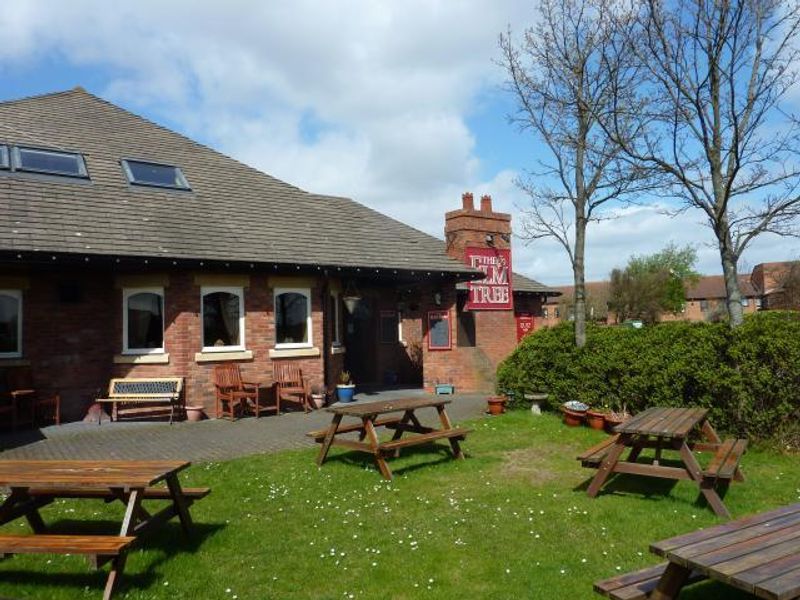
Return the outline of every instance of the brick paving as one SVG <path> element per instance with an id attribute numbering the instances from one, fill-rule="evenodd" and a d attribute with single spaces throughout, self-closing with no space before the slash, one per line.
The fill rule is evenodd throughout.
<path id="1" fill-rule="evenodd" d="M 308 431 L 321 428 L 330 423 L 331 413 L 321 410 L 305 414 L 301 412 L 285 413 L 277 417 L 271 414 L 260 419 L 244 418 L 234 422 L 212 419 L 196 423 L 178 422 L 172 425 L 165 423 L 131 422 L 107 423 L 102 425 L 75 423 L 0 436 L 0 459 L 176 459 L 203 462 L 226 460 L 242 456 L 310 446 L 315 443 L 304 435 Z M 485 395 L 454 395 L 448 409 L 448 414 L 454 423 L 482 415 L 486 407 Z M 425 395 L 420 390 L 393 390 L 355 396 L 358 401 L 388 400 L 403 397 Z M 435 410 L 423 410 L 419 415 L 423 422 L 439 423 Z"/>

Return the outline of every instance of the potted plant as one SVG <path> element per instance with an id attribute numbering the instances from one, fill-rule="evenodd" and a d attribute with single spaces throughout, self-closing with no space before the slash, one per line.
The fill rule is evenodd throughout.
<path id="1" fill-rule="evenodd" d="M 568 426 L 577 426 L 581 425 L 585 417 L 588 406 L 582 402 L 573 400 L 563 404 L 561 408 L 563 415 L 563 421 Z"/>
<path id="2" fill-rule="evenodd" d="M 354 402 L 355 385 L 352 381 L 349 371 L 344 370 L 339 373 L 337 388 L 337 397 L 340 402 Z"/>
<path id="3" fill-rule="evenodd" d="M 488 412 L 492 415 L 499 415 L 505 412 L 505 407 L 507 400 L 507 398 L 503 396 L 492 396 L 487 398 L 488 406 Z"/>
<path id="4" fill-rule="evenodd" d="M 318 385 L 314 385 L 311 389 L 311 397 L 312 403 L 315 409 L 320 409 L 325 406 L 326 396 L 326 387 Z"/>
<path id="5" fill-rule="evenodd" d="M 586 421 L 588 426 L 593 429 L 599 430 L 603 430 L 605 425 L 605 418 L 608 411 L 602 409 L 595 409 L 591 408 L 586 411 Z"/>
<path id="6" fill-rule="evenodd" d="M 627 409 L 626 403 L 622 403 L 621 406 L 611 410 L 605 417 L 605 428 L 608 433 L 614 433 L 614 429 L 619 425 L 628 420 L 631 416 Z"/>
<path id="7" fill-rule="evenodd" d="M 196 422 L 201 421 L 204 417 L 204 407 L 201 405 L 186 405 L 185 408 L 187 421 Z"/>

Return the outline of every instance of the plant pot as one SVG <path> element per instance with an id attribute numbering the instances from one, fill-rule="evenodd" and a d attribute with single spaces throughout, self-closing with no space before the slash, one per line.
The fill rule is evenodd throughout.
<path id="1" fill-rule="evenodd" d="M 320 409 L 324 407 L 325 403 L 325 394 L 311 394 L 312 405 L 316 409 Z"/>
<path id="2" fill-rule="evenodd" d="M 203 406 L 185 406 L 187 420 L 191 422 L 197 422 L 202 420 L 204 416 Z"/>
<path id="3" fill-rule="evenodd" d="M 620 425 L 630 418 L 630 415 L 626 414 L 614 413 L 610 413 L 605 416 L 605 429 L 607 433 L 614 433 L 614 429 L 619 425 Z"/>
<path id="4" fill-rule="evenodd" d="M 586 421 L 589 427 L 593 429 L 600 430 L 604 430 L 605 420 L 606 414 L 599 411 L 590 410 L 586 412 Z"/>
<path id="5" fill-rule="evenodd" d="M 487 399 L 488 405 L 488 412 L 492 415 L 499 415 L 505 412 L 505 406 L 507 399 L 498 395 L 497 397 L 490 397 Z"/>
<path id="6" fill-rule="evenodd" d="M 571 427 L 580 426 L 584 420 L 585 416 L 585 411 L 576 411 L 562 407 L 563 419 L 564 424 Z"/>
<path id="7" fill-rule="evenodd" d="M 355 388 L 354 384 L 345 385 L 339 384 L 337 387 L 337 397 L 339 402 L 353 402 L 354 400 Z"/>

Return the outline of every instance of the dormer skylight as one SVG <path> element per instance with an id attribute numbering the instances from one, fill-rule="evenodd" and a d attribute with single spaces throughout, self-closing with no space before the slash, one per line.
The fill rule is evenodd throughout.
<path id="1" fill-rule="evenodd" d="M 123 159 L 121 163 L 128 179 L 131 184 L 143 186 L 166 188 L 182 190 L 187 190 L 191 189 L 180 168 L 175 166 L 158 163 L 128 159 Z"/>
<path id="2" fill-rule="evenodd" d="M 10 168 L 8 148 L 6 145 L 0 145 L 0 169 L 6 170 Z"/>
<path id="3" fill-rule="evenodd" d="M 81 178 L 88 178 L 85 162 L 81 154 L 58 150 L 54 150 L 14 146 L 11 153 L 12 164 L 14 171 L 20 171 Z"/>

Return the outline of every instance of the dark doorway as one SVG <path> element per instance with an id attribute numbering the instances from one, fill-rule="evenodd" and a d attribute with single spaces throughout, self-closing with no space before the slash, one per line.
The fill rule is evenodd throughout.
<path id="1" fill-rule="evenodd" d="M 349 371 L 356 385 L 373 384 L 378 382 L 375 355 L 377 325 L 373 299 L 364 297 L 356 306 L 352 314 L 345 310 L 344 320 L 346 353 L 345 358 L 345 369 Z"/>

